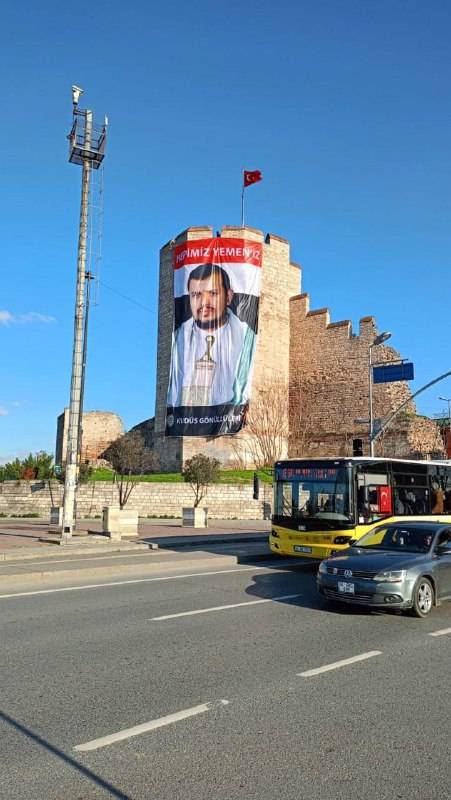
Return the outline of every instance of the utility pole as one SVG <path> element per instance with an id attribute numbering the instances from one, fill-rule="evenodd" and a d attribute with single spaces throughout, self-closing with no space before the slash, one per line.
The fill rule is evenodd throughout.
<path id="1" fill-rule="evenodd" d="M 72 537 L 75 521 L 75 505 L 79 466 L 79 456 L 81 421 L 83 405 L 84 377 L 87 345 L 87 312 L 85 292 L 85 282 L 90 280 L 86 273 L 89 198 L 91 170 L 98 169 L 104 158 L 107 119 L 101 128 L 93 125 L 93 115 L 91 110 L 78 109 L 78 102 L 83 90 L 76 86 L 72 86 L 73 112 L 73 125 L 69 137 L 69 161 L 82 166 L 82 182 L 78 246 L 74 330 L 67 449 L 65 468 L 65 478 L 61 543 L 68 543 Z"/>
<path id="2" fill-rule="evenodd" d="M 374 443 L 375 439 L 374 432 L 373 405 L 373 372 L 372 351 L 373 347 L 377 346 L 388 340 L 391 336 L 391 333 L 387 331 L 378 335 L 369 346 L 368 356 L 369 372 L 369 452 L 370 456 L 374 458 Z"/>
<path id="3" fill-rule="evenodd" d="M 447 402 L 448 406 L 448 427 L 450 427 L 451 429 L 451 398 L 446 398 L 440 395 L 439 399 L 444 401 Z"/>

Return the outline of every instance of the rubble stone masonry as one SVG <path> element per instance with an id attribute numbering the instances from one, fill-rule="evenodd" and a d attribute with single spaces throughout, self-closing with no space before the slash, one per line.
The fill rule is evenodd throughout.
<path id="1" fill-rule="evenodd" d="M 100 458 L 104 450 L 116 439 L 123 434 L 124 430 L 122 420 L 116 413 L 104 411 L 92 411 L 83 413 L 82 426 L 81 462 L 94 461 Z M 66 458 L 69 414 L 68 408 L 57 418 L 57 430 L 55 464 L 63 465 Z"/>
<path id="2" fill-rule="evenodd" d="M 352 455 L 352 438 L 362 438 L 367 448 L 368 438 L 368 424 L 357 424 L 358 419 L 369 420 L 369 347 L 378 334 L 374 318 L 370 316 L 363 317 L 360 322 L 358 335 L 353 333 L 351 321 L 331 322 L 328 308 L 310 311 L 308 294 L 302 294 L 290 299 L 290 456 L 318 456 Z M 438 427 L 434 421 L 416 415 L 414 402 L 409 402 L 400 416 L 376 445 L 376 455 L 407 457 L 415 455 L 440 455 L 444 449 Z M 411 393 L 406 381 L 374 385 L 373 390 L 373 419 L 384 419 L 409 398 Z M 389 346 L 383 344 L 372 348 L 373 364 L 399 359 L 401 354 Z"/>

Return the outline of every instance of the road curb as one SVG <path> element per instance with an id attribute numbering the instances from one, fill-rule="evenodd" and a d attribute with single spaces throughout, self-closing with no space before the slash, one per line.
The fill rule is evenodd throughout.
<path id="1" fill-rule="evenodd" d="M 265 533 L 261 535 L 257 534 L 245 535 L 233 538 L 219 535 L 215 537 L 182 540 L 175 537 L 168 537 L 164 542 L 165 537 L 161 537 L 162 541 L 157 542 L 151 541 L 142 541 L 113 543 L 109 540 L 101 543 L 100 538 L 97 544 L 82 544 L 78 542 L 64 545 L 51 541 L 48 547 L 38 547 L 14 548 L 4 553 L 0 552 L 0 563 L 37 559 L 42 557 L 59 558 L 64 555 L 86 555 L 103 553 L 108 554 L 118 552 L 126 552 L 156 550 L 177 550 L 192 547 L 219 545 L 227 544 L 260 543 L 268 541 L 268 535 Z"/>
<path id="2" fill-rule="evenodd" d="M 108 542 L 104 544 L 93 545 L 89 544 L 84 545 L 76 544 L 70 544 L 62 546 L 58 545 L 55 548 L 53 541 L 49 547 L 39 547 L 15 548 L 3 553 L 0 552 L 0 562 L 11 562 L 38 559 L 43 557 L 47 558 L 60 557 L 63 555 L 86 555 L 104 553 L 109 554 L 117 552 L 143 551 L 154 550 L 158 549 L 158 545 L 152 542 L 148 543 L 139 542 L 129 543 L 127 542 L 115 544 Z"/>

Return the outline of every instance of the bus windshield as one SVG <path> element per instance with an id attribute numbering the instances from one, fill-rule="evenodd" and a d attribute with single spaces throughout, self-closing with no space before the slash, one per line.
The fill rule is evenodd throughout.
<path id="1" fill-rule="evenodd" d="M 300 466 L 291 468 L 287 466 L 278 470 L 275 503 L 275 515 L 281 517 L 289 517 L 299 519 L 313 518 L 334 521 L 348 521 L 352 519 L 350 491 L 350 471 L 345 467 L 338 467 Z"/>

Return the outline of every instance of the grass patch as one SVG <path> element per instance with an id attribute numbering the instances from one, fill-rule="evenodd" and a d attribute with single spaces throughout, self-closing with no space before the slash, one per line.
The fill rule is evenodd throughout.
<path id="1" fill-rule="evenodd" d="M 219 484 L 249 484 L 253 482 L 255 470 L 245 470 L 232 469 L 219 471 Z M 180 483 L 184 481 L 181 473 L 154 473 L 150 474 L 136 476 L 137 482 L 147 482 L 151 483 L 155 482 L 162 483 Z M 106 469 L 96 469 L 89 478 L 89 482 L 104 481 L 113 481 L 114 475 L 113 471 Z M 258 476 L 262 482 L 272 484 L 272 470 L 266 469 L 257 471 Z"/>
<path id="2" fill-rule="evenodd" d="M 39 518 L 41 515 L 39 513 L 33 512 L 29 512 L 31 513 L 15 514 L 10 514 L 11 518 Z"/>

